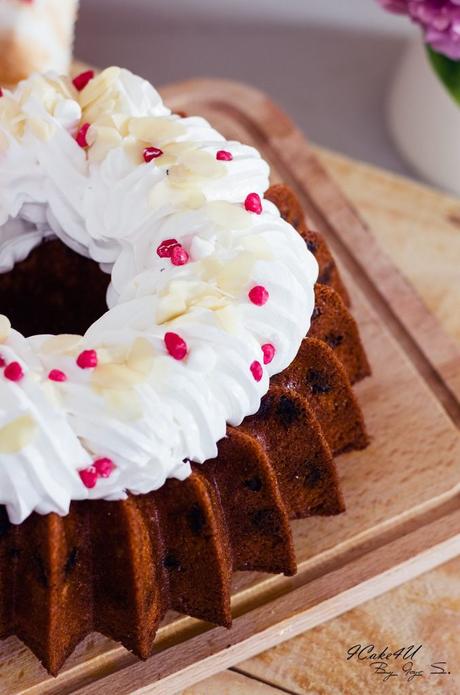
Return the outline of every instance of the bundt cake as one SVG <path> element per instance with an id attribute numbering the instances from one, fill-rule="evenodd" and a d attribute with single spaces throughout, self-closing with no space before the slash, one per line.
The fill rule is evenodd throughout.
<path id="1" fill-rule="evenodd" d="M 13 84 L 27 77 L 34 71 L 56 70 L 60 73 L 68 73 L 72 54 L 74 25 L 79 0 L 1 0 L 0 5 L 0 84 Z"/>
<path id="2" fill-rule="evenodd" d="M 151 655 L 156 629 L 168 608 L 223 626 L 231 625 L 230 590 L 232 572 L 242 569 L 293 575 L 297 569 L 289 520 L 345 511 L 333 456 L 368 444 L 362 413 L 350 386 L 370 373 L 346 291 L 324 238 L 308 229 L 295 194 L 283 185 L 268 186 L 268 166 L 254 149 L 226 140 L 202 119 L 172 115 L 149 84 L 125 70 L 111 68 L 96 76 L 89 70 L 72 81 L 54 76 L 34 76 L 0 97 L 0 639 L 15 633 L 54 675 L 85 635 L 95 630 L 121 642 L 141 658 Z"/>

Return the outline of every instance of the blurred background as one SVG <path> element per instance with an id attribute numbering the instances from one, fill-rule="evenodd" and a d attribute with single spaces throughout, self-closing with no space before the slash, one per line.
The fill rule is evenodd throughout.
<path id="1" fill-rule="evenodd" d="M 313 142 L 399 173 L 414 175 L 402 159 L 389 137 L 385 122 L 385 100 L 389 85 L 409 37 L 418 32 L 409 22 L 383 12 L 374 0 L 214 0 L 82 0 L 75 55 L 98 66 L 118 64 L 129 68 L 159 85 L 198 76 L 219 76 L 248 82 L 266 91 L 287 111 Z"/>

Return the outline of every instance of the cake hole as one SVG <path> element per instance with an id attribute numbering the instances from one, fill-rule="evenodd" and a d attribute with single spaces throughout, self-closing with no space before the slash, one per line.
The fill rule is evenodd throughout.
<path id="1" fill-rule="evenodd" d="M 53 239 L 44 242 L 34 249 L 25 260 L 16 264 L 11 272 L 0 274 L 0 314 L 5 314 L 9 319 L 13 327 L 27 337 L 36 334 L 52 334 L 69 333 L 82 335 L 97 319 L 107 311 L 106 294 L 111 276 L 102 271 L 97 263 L 80 255 L 69 248 L 61 240 Z"/>

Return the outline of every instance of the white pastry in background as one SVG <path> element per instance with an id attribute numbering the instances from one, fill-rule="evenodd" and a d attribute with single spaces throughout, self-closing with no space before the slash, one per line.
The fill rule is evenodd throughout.
<path id="1" fill-rule="evenodd" d="M 12 84 L 26 77 L 33 72 L 53 70 L 60 73 L 67 73 L 72 56 L 74 29 L 78 6 L 78 0 L 0 0 L 0 84 Z"/>

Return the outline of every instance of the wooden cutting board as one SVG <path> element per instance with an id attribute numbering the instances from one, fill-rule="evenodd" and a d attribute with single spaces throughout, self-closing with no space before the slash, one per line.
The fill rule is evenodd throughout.
<path id="1" fill-rule="evenodd" d="M 325 171 L 300 132 L 264 94 L 235 83 L 207 79 L 168 87 L 162 93 L 171 108 L 205 116 L 228 137 L 255 144 L 272 166 L 273 181 L 284 180 L 297 190 L 312 223 L 325 234 L 342 268 L 373 369 L 373 376 L 356 387 L 373 441 L 366 451 L 344 455 L 337 460 L 347 503 L 348 513 L 339 517 L 294 522 L 299 571 L 295 578 L 240 573 L 234 576 L 234 626 L 230 631 L 171 614 L 157 637 L 158 654 L 143 663 L 111 641 L 93 634 L 80 646 L 58 679 L 51 679 L 18 640 L 11 638 L 0 645 L 0 692 L 7 694 L 132 692 L 171 693 L 345 611 L 459 554 L 460 550 L 460 352 L 405 279 L 379 248 L 372 230 L 368 229 Z"/>

